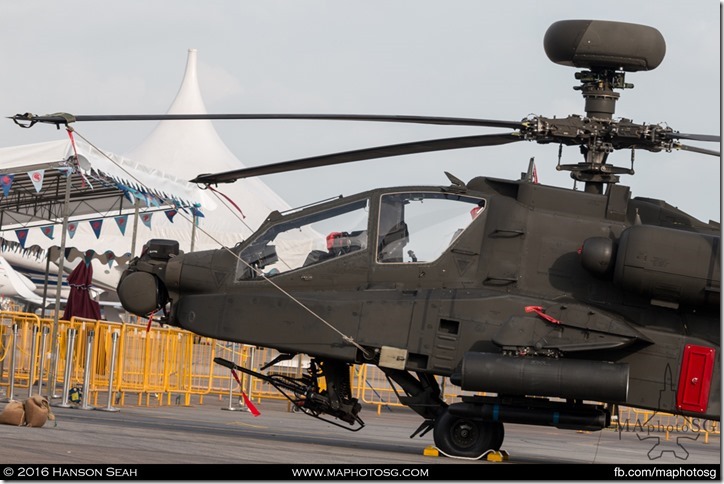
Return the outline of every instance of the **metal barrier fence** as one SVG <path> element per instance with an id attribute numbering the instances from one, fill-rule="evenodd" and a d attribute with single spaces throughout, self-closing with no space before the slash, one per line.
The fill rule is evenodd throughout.
<path id="1" fill-rule="evenodd" d="M 11 311 L 0 311 L 0 389 L 5 391 L 5 401 L 23 398 L 35 394 L 53 394 L 61 381 L 64 389 L 60 395 L 51 395 L 67 404 L 71 388 L 82 395 L 82 408 L 104 407 L 111 411 L 124 406 L 128 395 L 136 395 L 136 405 L 190 405 L 194 396 L 202 403 L 205 397 L 228 398 L 228 409 L 244 408 L 241 390 L 253 401 L 260 402 L 264 399 L 286 400 L 272 385 L 244 374 L 239 376 L 242 384 L 241 389 L 227 369 L 213 362 L 214 358 L 221 357 L 255 371 L 278 355 L 277 351 L 202 337 L 181 329 L 128 323 L 88 320 L 80 318 L 58 321 L 58 340 L 57 355 L 53 358 L 50 340 L 54 322 L 52 318 L 41 318 L 34 314 Z M 663 413 L 620 407 L 617 424 L 644 431 L 653 426 L 657 431 L 666 434 L 684 431 L 703 432 L 707 443 L 710 434 L 720 434 L 720 422 L 699 420 Z M 395 389 L 379 368 L 367 365 L 356 365 L 351 368 L 352 395 L 364 403 L 376 407 L 379 414 L 383 408 L 402 407 Z M 273 372 L 292 377 L 301 377 L 310 362 L 307 356 L 300 355 L 274 365 Z M 438 378 L 445 401 L 450 404 L 469 392 L 463 392 L 444 378 Z M 53 361 L 56 366 L 57 383 L 48 381 Z"/>

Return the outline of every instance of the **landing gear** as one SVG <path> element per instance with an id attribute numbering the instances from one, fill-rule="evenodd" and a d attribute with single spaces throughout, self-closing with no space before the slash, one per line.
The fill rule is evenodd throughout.
<path id="1" fill-rule="evenodd" d="M 443 453 L 452 456 L 472 458 L 477 458 L 489 450 L 500 450 L 504 437 L 504 428 L 502 422 L 495 422 L 453 415 L 446 408 L 441 415 L 435 420 L 433 436 L 435 444 Z"/>

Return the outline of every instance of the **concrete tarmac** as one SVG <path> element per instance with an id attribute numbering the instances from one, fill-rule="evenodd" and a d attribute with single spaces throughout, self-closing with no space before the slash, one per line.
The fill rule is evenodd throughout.
<path id="1" fill-rule="evenodd" d="M 126 406 L 113 413 L 103 411 L 52 407 L 57 420 L 47 422 L 44 427 L 34 428 L 0 425 L 0 461 L 5 464 L 289 464 L 499 464 L 485 461 L 424 456 L 424 448 L 433 445 L 432 431 L 422 437 L 408 438 L 423 420 L 407 408 L 383 408 L 379 416 L 375 407 L 365 407 L 360 415 L 367 425 L 355 433 L 297 412 L 289 412 L 286 402 L 266 400 L 257 405 L 262 414 L 256 418 L 246 411 L 229 411 L 229 398 L 206 397 L 203 403 L 190 406 Z M 705 434 L 688 431 L 665 434 L 665 429 L 653 429 L 631 422 L 619 432 L 610 428 L 599 432 L 582 432 L 545 427 L 505 424 L 506 435 L 503 447 L 511 456 L 502 464 L 538 463 L 583 464 L 721 464 L 721 436 L 710 434 L 705 444 Z"/>

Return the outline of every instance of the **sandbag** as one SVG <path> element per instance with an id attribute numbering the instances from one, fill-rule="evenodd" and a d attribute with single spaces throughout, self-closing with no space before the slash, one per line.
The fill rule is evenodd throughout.
<path id="1" fill-rule="evenodd" d="M 27 427 L 42 427 L 49 419 L 54 421 L 54 415 L 52 414 L 48 400 L 40 395 L 34 395 L 24 401 L 25 419 Z"/>
<path id="2" fill-rule="evenodd" d="M 5 424 L 10 425 L 21 426 L 25 424 L 25 411 L 23 402 L 13 400 L 8 403 L 0 414 L 0 424 Z"/>

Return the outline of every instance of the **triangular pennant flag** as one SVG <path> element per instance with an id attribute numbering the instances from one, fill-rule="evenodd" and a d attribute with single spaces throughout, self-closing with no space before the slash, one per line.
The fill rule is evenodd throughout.
<path id="1" fill-rule="evenodd" d="M 119 229 L 122 235 L 125 235 L 126 226 L 127 226 L 128 215 L 124 215 L 122 216 L 118 216 L 114 218 Z"/>
<path id="2" fill-rule="evenodd" d="M 198 208 L 194 207 L 190 207 L 191 213 L 195 216 L 199 218 L 203 218 L 205 217 L 204 215 Z"/>
<path id="3" fill-rule="evenodd" d="M 0 187 L 2 188 L 4 196 L 7 197 L 8 195 L 14 179 L 14 175 L 12 174 L 7 174 L 0 176 Z"/>
<path id="4" fill-rule="evenodd" d="M 177 214 L 177 210 L 171 209 L 169 210 L 164 211 L 164 212 L 167 217 L 169 221 L 173 223 L 173 219 L 176 214 Z"/>
<path id="5" fill-rule="evenodd" d="M 144 225 L 150 229 L 151 229 L 151 218 L 153 214 L 154 213 L 144 213 L 140 215 L 142 221 Z"/>
<path id="6" fill-rule="evenodd" d="M 115 254 L 111 251 L 109 250 L 104 253 L 104 254 L 107 258 L 108 262 L 107 263 L 109 268 L 111 268 L 115 259 Z"/>
<path id="7" fill-rule="evenodd" d="M 47 226 L 41 227 L 41 229 L 42 233 L 50 239 L 52 240 L 54 237 L 54 230 L 55 226 L 51 225 L 52 226 Z"/>
<path id="8" fill-rule="evenodd" d="M 124 196 L 130 203 L 134 204 L 135 202 L 135 198 L 129 189 L 125 189 L 124 192 Z"/>
<path id="9" fill-rule="evenodd" d="M 66 177 L 72 174 L 73 170 L 73 168 L 71 167 L 57 167 L 58 171 L 59 171 L 65 175 Z"/>
<path id="10" fill-rule="evenodd" d="M 95 254 L 95 250 L 87 250 L 84 255 L 83 258 L 84 261 L 86 266 L 89 266 Z"/>
<path id="11" fill-rule="evenodd" d="M 103 222 L 103 219 L 96 219 L 89 221 L 89 222 L 92 228 L 97 239 L 100 237 L 100 234 Z"/>
<path id="12" fill-rule="evenodd" d="M 204 218 L 204 215 L 198 208 L 194 207 L 190 207 L 191 212 L 194 217 L 195 225 L 199 227 L 200 218 Z"/>
<path id="13" fill-rule="evenodd" d="M 27 229 L 17 229 L 19 230 L 15 230 L 16 235 L 20 244 L 22 248 L 25 248 L 25 244 L 29 230 Z"/>
<path id="14" fill-rule="evenodd" d="M 67 227 L 68 233 L 70 238 L 73 238 L 77 229 L 77 223 L 73 222 L 71 223 L 69 223 Z"/>
<path id="15" fill-rule="evenodd" d="M 40 192 L 42 188 L 44 177 L 44 169 L 40 169 L 38 170 L 34 170 L 27 173 L 36 191 L 36 192 Z"/>

